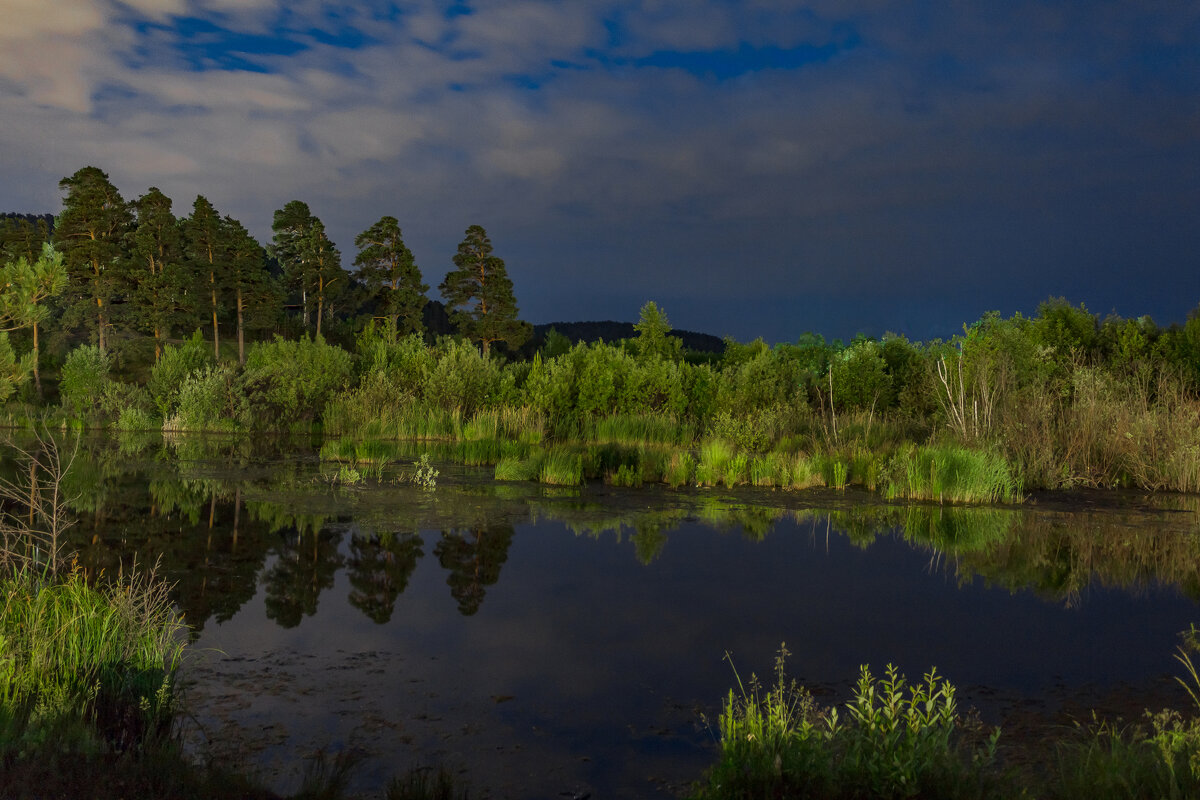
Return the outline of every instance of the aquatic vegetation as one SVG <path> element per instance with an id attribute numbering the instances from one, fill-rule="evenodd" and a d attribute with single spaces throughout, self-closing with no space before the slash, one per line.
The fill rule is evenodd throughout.
<path id="1" fill-rule="evenodd" d="M 697 485 L 704 486 L 715 486 L 723 482 L 730 487 L 736 482 L 736 474 L 735 453 L 733 447 L 723 439 L 712 438 L 704 441 L 700 446 L 698 462 L 695 471 L 695 480 Z M 729 477 L 734 477 L 734 481 L 730 482 Z M 741 466 L 746 465 L 743 459 Z"/>
<path id="2" fill-rule="evenodd" d="M 893 456 L 887 468 L 887 481 L 885 493 L 888 499 L 916 499 L 943 502 L 1012 502 L 1019 499 L 1019 488 L 1004 457 L 996 452 L 950 445 L 903 448 Z"/>
<path id="3" fill-rule="evenodd" d="M 734 667 L 737 688 L 728 693 L 718 722 L 721 750 L 719 759 L 698 791 L 698 798 L 790 797 L 805 798 L 1003 797 L 992 771 L 999 731 L 975 741 L 969 739 L 970 723 L 958 713 L 954 686 L 931 669 L 921 681 L 911 684 L 890 664 L 878 679 L 863 665 L 852 699 L 842 708 L 820 709 L 809 691 L 785 675 L 786 647 L 781 647 L 775 666 L 775 684 L 763 689 L 754 675 L 745 684 Z"/>
<path id="4" fill-rule="evenodd" d="M 539 451 L 524 457 L 504 457 L 496 464 L 494 476 L 497 481 L 527 481 L 536 480 L 540 476 L 542 455 Z"/>
<path id="5" fill-rule="evenodd" d="M 430 464 L 428 453 L 424 453 L 419 462 L 413 462 L 414 472 L 413 483 L 426 491 L 432 491 L 436 489 L 436 480 L 440 472 Z"/>
<path id="6" fill-rule="evenodd" d="M 692 483 L 695 473 L 695 460 L 689 451 L 675 451 L 667 462 L 664 473 L 663 480 L 674 489 Z"/>
<path id="7" fill-rule="evenodd" d="M 573 486 L 583 482 L 582 455 L 573 448 L 561 447 L 552 447 L 546 453 L 541 462 L 538 474 L 539 479 L 543 484 Z"/>

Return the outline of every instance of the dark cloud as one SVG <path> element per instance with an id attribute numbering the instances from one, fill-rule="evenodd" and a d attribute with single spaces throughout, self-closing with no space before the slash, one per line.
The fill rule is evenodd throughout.
<path id="1" fill-rule="evenodd" d="M 918 337 L 948 334 L 987 309 L 1031 312 L 1046 296 L 1061 294 L 1095 309 L 1176 321 L 1200 301 L 1200 225 L 1200 11 L 1186 4 L 1074 3 L 920 4 L 703 0 L 338 3 L 259 0 L 141 0 L 135 3 L 72 0 L 55 19 L 23 18 L 0 36 L 0 160 L 5 176 L 0 205 L 28 211 L 57 210 L 57 179 L 90 162 L 107 170 L 129 197 L 157 184 L 184 208 L 200 192 L 266 239 L 273 209 L 302 198 L 323 218 L 349 260 L 353 236 L 386 213 L 398 217 L 430 283 L 439 281 L 467 224 L 484 224 L 513 275 L 523 311 L 531 319 L 634 318 L 645 299 L 658 299 L 678 325 L 745 338 L 793 339 L 809 327 L 835 337 L 894 329 Z"/>

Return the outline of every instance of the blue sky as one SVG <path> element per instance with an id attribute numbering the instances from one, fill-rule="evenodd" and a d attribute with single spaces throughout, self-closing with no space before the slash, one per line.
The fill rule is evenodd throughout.
<path id="1" fill-rule="evenodd" d="M 614 0 L 332 3 L 315 0 L 54 0 L 9 0 L 0 38 L 0 210 L 58 212 L 58 180 L 88 163 L 103 168 L 129 200 L 157 185 L 186 213 L 198 192 L 267 241 L 273 211 L 298 198 L 323 219 L 350 266 L 355 235 L 384 215 L 397 216 L 429 284 L 438 285 L 467 226 L 481 223 L 508 266 L 526 320 L 635 319 L 642 303 L 654 298 L 677 326 L 745 339 L 793 340 L 809 329 L 831 337 L 897 331 L 915 338 L 950 335 L 988 310 L 1031 313 L 1042 299 L 1060 295 L 1100 312 L 1178 321 L 1200 303 L 1200 6 L 1190 3 L 884 3 L 873 0 Z"/>

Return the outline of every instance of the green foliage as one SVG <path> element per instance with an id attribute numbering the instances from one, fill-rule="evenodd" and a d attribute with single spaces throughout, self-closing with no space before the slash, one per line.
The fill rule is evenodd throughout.
<path id="1" fill-rule="evenodd" d="M 682 339 L 670 336 L 671 327 L 665 311 L 661 310 L 654 301 L 649 301 L 640 309 L 639 322 L 633 325 L 638 334 L 635 341 L 638 354 L 642 359 L 663 359 L 677 361 L 682 358 Z"/>
<path id="2" fill-rule="evenodd" d="M 836 709 L 820 709 L 807 690 L 786 678 L 784 663 L 788 651 L 782 647 L 775 666 L 775 684 L 764 691 L 753 675 L 747 687 L 734 670 L 739 689 L 728 694 L 719 722 L 721 756 L 698 795 L 702 798 L 740 798 L 763 797 L 816 798 L 1001 797 L 1000 785 L 991 772 L 998 730 L 982 744 L 971 744 L 962 737 L 964 720 L 958 715 L 954 687 L 931 670 L 922 681 L 910 686 L 891 664 L 879 680 L 863 665 L 855 692 L 842 717 Z"/>
<path id="3" fill-rule="evenodd" d="M 0 401 L 6 400 L 26 382 L 30 373 L 36 367 L 36 353 L 31 353 L 19 359 L 12 347 L 7 331 L 0 331 Z"/>
<path id="4" fill-rule="evenodd" d="M 147 193 L 138 199 L 134 205 L 137 216 L 136 226 L 132 233 L 133 241 L 130 266 L 133 289 L 128 298 L 126 315 L 133 326 L 154 336 L 156 358 L 175 325 L 186 324 L 196 311 L 195 292 L 190 292 L 191 275 L 184 262 L 184 251 L 179 225 L 171 211 L 172 201 L 153 186 Z"/>
<path id="5" fill-rule="evenodd" d="M 729 443 L 722 439 L 710 438 L 701 443 L 698 463 L 695 469 L 695 481 L 698 486 L 715 486 L 723 483 L 729 488 L 743 481 L 743 472 L 748 463 L 745 454 L 737 454 Z"/>
<path id="6" fill-rule="evenodd" d="M 191 375 L 214 364 L 212 354 L 197 330 L 190 339 L 178 346 L 168 345 L 152 368 L 151 375 L 146 387 L 163 417 L 170 417 L 175 411 L 178 401 L 180 388 Z"/>
<path id="7" fill-rule="evenodd" d="M 572 486 L 578 485 L 583 482 L 582 456 L 575 448 L 561 447 L 551 447 L 546 453 L 540 464 L 538 476 L 541 483 L 553 485 Z"/>
<path id="8" fill-rule="evenodd" d="M 423 453 L 420 461 L 413 463 L 414 472 L 412 482 L 426 491 L 434 491 L 437 485 L 436 480 L 440 472 L 430 464 L 428 453 Z"/>
<path id="9" fill-rule="evenodd" d="M 40 257 L 32 260 L 23 255 L 0 266 L 0 330 L 13 330 L 31 326 L 45 321 L 49 311 L 45 301 L 62 293 L 67 283 L 67 274 L 62 255 L 48 241 L 41 245 Z"/>
<path id="10" fill-rule="evenodd" d="M 484 229 L 476 224 L 466 229 L 466 235 L 453 259 L 456 268 L 448 273 L 439 288 L 452 320 L 464 336 L 480 343 L 485 355 L 493 342 L 504 341 L 511 348 L 516 349 L 530 337 L 531 329 L 528 323 L 520 321 L 512 284 L 503 261 L 492 254 L 492 245 Z"/>
<path id="11" fill-rule="evenodd" d="M 354 262 L 359 269 L 359 277 L 367 285 L 368 299 L 376 304 L 376 316 L 386 317 L 389 322 L 388 330 L 393 339 L 396 333 L 416 333 L 424 329 L 422 313 L 427 300 L 425 294 L 430 287 L 423 283 L 421 274 L 408 247 L 404 243 L 398 222 L 394 217 L 385 216 L 355 238 L 355 244 L 360 250 Z"/>
<path id="12" fill-rule="evenodd" d="M 1020 499 L 1018 484 L 1003 456 L 995 452 L 950 445 L 903 448 L 894 455 L 886 469 L 886 496 L 890 499 L 898 498 L 932 500 L 939 502 L 1012 502 Z"/>
<path id="13" fill-rule="evenodd" d="M 68 328 L 90 319 L 94 324 L 97 345 L 102 352 L 106 350 L 109 329 L 112 325 L 112 300 L 126 289 L 128 282 L 128 259 L 123 245 L 134 221 L 130 208 L 102 170 L 88 165 L 60 182 L 60 188 L 66 192 L 62 211 L 57 218 L 54 233 L 54 245 L 63 255 L 69 279 L 64 299 L 66 307 L 63 322 Z"/>
<path id="14" fill-rule="evenodd" d="M 172 682 L 183 649 L 182 623 L 163 586 L 150 574 L 134 575 L 96 586 L 89 584 L 79 570 L 51 582 L 25 570 L 0 581 L 0 709 L 9 725 L 4 747 L 12 748 L 13 723 L 23 739 L 36 739 L 46 731 L 60 729 L 65 720 L 88 720 L 119 750 L 134 745 L 146 734 L 160 733 L 172 714 Z"/>
<path id="15" fill-rule="evenodd" d="M 62 366 L 59 388 L 62 403 L 69 413 L 80 418 L 91 415 L 100 408 L 100 403 L 109 380 L 111 359 L 107 352 L 103 351 L 96 345 L 81 345 L 69 353 Z"/>
<path id="16" fill-rule="evenodd" d="M 243 416 L 244 406 L 236 369 L 230 365 L 213 365 L 191 373 L 184 381 L 179 390 L 175 414 L 166 420 L 163 427 L 167 430 L 188 431 L 232 432 L 239 429 L 238 420 Z"/>
<path id="17" fill-rule="evenodd" d="M 273 341 L 257 343 L 249 349 L 243 379 L 249 420 L 253 426 L 278 427 L 281 420 L 291 423 L 315 420 L 334 393 L 346 387 L 350 379 L 352 359 L 349 353 L 335 346 L 326 344 L 322 338 L 287 341 L 277 337 Z"/>
<path id="18" fill-rule="evenodd" d="M 664 476 L 664 481 L 674 488 L 692 484 L 695 477 L 696 466 L 695 460 L 689 451 L 675 451 L 668 462 Z"/>
<path id="19" fill-rule="evenodd" d="M 833 401 L 837 408 L 859 410 L 881 410 L 890 406 L 894 399 L 892 378 L 888 371 L 883 349 L 879 342 L 871 339 L 857 340 L 834 359 L 832 367 Z"/>
<path id="20" fill-rule="evenodd" d="M 448 410 L 454 410 L 466 417 L 483 407 L 499 389 L 501 372 L 499 364 L 478 350 L 467 341 L 444 339 L 438 346 L 438 359 L 428 377 L 424 394 L 430 404 Z"/>

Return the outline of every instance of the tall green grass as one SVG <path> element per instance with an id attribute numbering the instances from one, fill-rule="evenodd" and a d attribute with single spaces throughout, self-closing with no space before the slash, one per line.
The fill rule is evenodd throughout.
<path id="1" fill-rule="evenodd" d="M 0 706 L 8 723 L 6 733 L 18 739 L 33 737 L 73 719 L 91 721 L 107 743 L 121 750 L 134 745 L 145 735 L 163 732 L 172 715 L 174 678 L 184 648 L 183 625 L 163 586 L 151 572 L 122 577 L 92 585 L 78 569 L 56 579 L 25 569 L 0 581 Z M 4 745 L 15 747 L 11 737 Z"/>
<path id="2" fill-rule="evenodd" d="M 953 445 L 902 448 L 893 456 L 887 468 L 885 496 L 889 499 L 933 500 L 939 502 L 1013 502 L 1020 499 L 1019 486 L 1005 458 L 996 452 Z"/>
<path id="3" fill-rule="evenodd" d="M 690 443 L 694 435 L 692 428 L 673 417 L 659 414 L 617 414 L 589 421 L 585 427 L 583 440 L 600 444 L 617 444 L 629 446 L 635 446 L 651 444 L 667 444 L 676 445 Z"/>
<path id="4" fill-rule="evenodd" d="M 582 456 L 576 449 L 562 446 L 549 448 L 541 462 L 538 476 L 541 483 L 550 485 L 577 486 L 583 482 L 583 471 Z"/>

